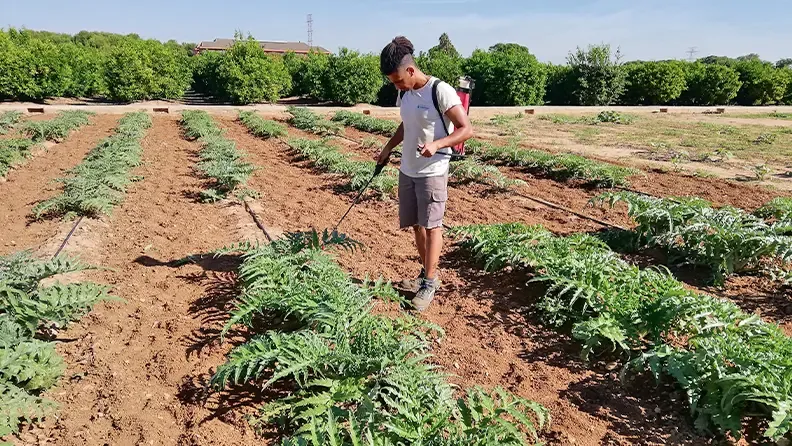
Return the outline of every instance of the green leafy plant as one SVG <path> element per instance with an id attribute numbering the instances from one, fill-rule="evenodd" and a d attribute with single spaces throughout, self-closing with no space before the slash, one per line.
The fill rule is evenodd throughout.
<path id="1" fill-rule="evenodd" d="M 288 121 L 288 123 L 299 129 L 319 135 L 338 135 L 343 134 L 343 129 L 342 124 L 330 121 L 322 118 L 310 110 L 304 107 L 297 107 L 291 106 L 286 109 L 291 116 Z"/>
<path id="2" fill-rule="evenodd" d="M 201 199 L 206 202 L 214 202 L 223 199 L 243 185 L 254 171 L 255 167 L 250 163 L 244 161 L 246 154 L 242 151 L 237 149 L 235 142 L 224 137 L 222 130 L 218 128 L 207 112 L 203 111 L 184 111 L 182 115 L 182 125 L 186 136 L 193 139 L 197 138 L 202 146 L 196 168 L 208 181 L 208 187 L 201 192 Z"/>
<path id="3" fill-rule="evenodd" d="M 21 111 L 7 111 L 0 114 L 0 135 L 5 134 L 17 124 L 21 121 L 22 115 Z"/>
<path id="4" fill-rule="evenodd" d="M 784 219 L 792 215 L 792 198 L 786 197 L 777 197 L 766 203 L 752 213 L 756 216 L 763 219 L 777 218 L 775 219 Z"/>
<path id="5" fill-rule="evenodd" d="M 329 144 L 327 140 L 311 140 L 298 138 L 289 140 L 288 145 L 302 157 L 309 160 L 316 168 L 330 173 L 339 174 L 347 180 L 346 186 L 350 189 L 359 191 L 372 177 L 376 163 L 372 161 L 356 161 L 349 155 L 341 152 L 335 147 Z M 390 167 L 386 167 L 381 174 L 374 178 L 369 189 L 379 192 L 383 196 L 392 193 L 398 185 L 398 178 L 396 174 L 396 170 Z"/>
<path id="6" fill-rule="evenodd" d="M 323 83 L 326 89 L 327 99 L 345 105 L 354 105 L 360 103 L 372 103 L 376 98 L 378 93 L 384 82 L 379 66 L 379 57 L 371 54 L 363 54 L 342 47 L 337 53 L 330 56 Z"/>
<path id="7" fill-rule="evenodd" d="M 756 139 L 752 142 L 755 144 L 766 144 L 770 145 L 774 143 L 778 135 L 771 133 L 766 132 L 759 135 L 758 135 Z"/>
<path id="8" fill-rule="evenodd" d="M 473 105 L 497 105 L 508 106 L 540 104 L 543 99 L 547 74 L 536 58 L 526 47 L 516 44 L 506 44 L 500 43 L 490 47 L 487 51 L 475 50 L 470 57 L 463 62 L 463 72 L 467 74 L 476 80 L 476 92 L 473 96 Z M 510 81 L 504 82 L 505 78 Z"/>
<path id="9" fill-rule="evenodd" d="M 786 268 L 792 259 L 792 237 L 783 235 L 784 226 L 769 224 L 759 218 L 733 207 L 714 208 L 706 201 L 695 197 L 667 199 L 651 197 L 630 192 L 607 192 L 593 199 L 591 203 L 607 203 L 612 207 L 619 202 L 625 202 L 628 207 L 628 215 L 639 224 L 634 230 L 641 245 L 662 247 L 669 253 L 671 262 L 705 266 L 711 268 L 715 282 L 721 284 L 726 277 L 732 274 L 772 268 Z M 772 260 L 768 266 L 766 260 Z"/>
<path id="10" fill-rule="evenodd" d="M 26 158 L 30 156 L 30 150 L 35 144 L 32 139 L 16 138 L 11 139 L 4 139 L 0 140 L 0 177 L 4 177 L 14 165 L 18 164 Z"/>
<path id="11" fill-rule="evenodd" d="M 267 139 L 275 137 L 280 137 L 287 134 L 286 128 L 282 125 L 272 120 L 265 120 L 254 112 L 250 111 L 241 111 L 238 116 L 239 119 L 248 129 L 255 136 Z"/>
<path id="12" fill-rule="evenodd" d="M 127 188 L 134 180 L 130 171 L 140 164 L 142 149 L 139 142 L 145 135 L 152 122 L 150 116 L 144 112 L 134 112 L 123 115 L 114 134 L 100 142 L 85 158 L 82 163 L 68 172 L 68 176 L 57 180 L 64 185 L 61 194 L 39 203 L 32 210 L 32 216 L 36 219 L 75 215 L 94 216 L 102 214 L 109 214 L 113 207 L 122 201 Z"/>
<path id="13" fill-rule="evenodd" d="M 40 328 L 60 328 L 81 317 L 97 302 L 111 298 L 107 293 L 107 288 L 90 283 L 79 283 L 42 285 L 41 281 L 66 273 L 84 270 L 90 267 L 68 257 L 58 257 L 49 261 L 35 259 L 30 252 L 24 251 L 14 254 L 0 257 L 0 436 L 17 432 L 21 418 L 31 423 L 49 414 L 55 407 L 54 403 L 39 396 L 41 392 L 53 386 L 65 370 L 63 360 L 56 352 L 54 343 L 35 339 Z"/>
<path id="14" fill-rule="evenodd" d="M 243 262 L 239 270 L 242 292 L 225 330 L 242 323 L 254 330 L 256 318 L 265 315 L 274 315 L 287 319 L 290 328 L 286 331 L 275 329 L 260 334 L 231 352 L 226 363 L 219 366 L 210 383 L 220 390 L 229 384 L 256 383 L 264 389 L 282 382 L 294 389 L 289 396 L 266 403 L 253 420 L 256 427 L 278 425 L 290 435 L 281 442 L 286 445 L 362 444 L 396 445 L 421 441 L 427 444 L 453 444 L 462 439 L 478 444 L 524 445 L 528 439 L 537 440 L 537 428 L 542 429 L 550 419 L 547 410 L 536 403 L 516 397 L 500 389 L 491 393 L 480 389 L 471 389 L 465 397 L 455 401 L 453 389 L 442 372 L 428 362 L 430 342 L 437 336 L 437 327 L 405 314 L 394 318 L 372 312 L 375 305 L 368 287 L 356 285 L 325 250 L 317 249 L 316 243 L 294 244 L 292 240 L 305 238 L 298 234 L 271 243 L 242 249 Z"/>
<path id="15" fill-rule="evenodd" d="M 572 179 L 581 180 L 597 186 L 623 186 L 628 184 L 627 178 L 640 172 L 634 169 L 592 160 L 575 154 L 552 154 L 547 152 L 531 149 L 523 149 L 514 143 L 504 146 L 495 146 L 491 144 L 474 141 L 469 142 L 468 146 L 481 160 L 496 160 L 510 166 L 524 167 L 539 172 L 552 178 L 567 180 Z"/>
<path id="16" fill-rule="evenodd" d="M 336 112 L 331 121 L 339 122 L 345 126 L 350 126 L 362 131 L 372 133 L 379 134 L 385 136 L 392 136 L 398 128 L 399 123 L 389 120 L 376 118 L 359 113 L 352 112 L 344 110 L 341 110 Z"/>
<path id="17" fill-rule="evenodd" d="M 638 61 L 629 63 L 624 66 L 627 74 L 626 83 L 626 89 L 621 101 L 626 104 L 633 105 L 657 105 L 666 104 L 679 98 L 687 86 L 686 81 L 686 63 L 678 61 L 650 61 L 646 62 Z"/>
<path id="18" fill-rule="evenodd" d="M 567 61 L 572 70 L 571 77 L 576 80 L 574 91 L 578 105 L 610 105 L 618 101 L 624 92 L 626 85 L 626 79 L 627 73 L 621 60 L 622 56 L 619 50 L 612 54 L 610 45 L 591 45 L 586 49 L 577 48 L 575 52 L 570 52 Z"/>
<path id="19" fill-rule="evenodd" d="M 767 177 L 767 176 L 771 171 L 769 167 L 766 163 L 754 165 L 752 169 L 754 174 L 757 181 L 764 181 Z"/>
<path id="20" fill-rule="evenodd" d="M 776 325 L 763 322 L 758 316 L 744 313 L 733 303 L 689 290 L 663 269 L 640 269 L 622 260 L 598 239 L 584 233 L 559 238 L 542 227 L 512 224 L 478 225 L 453 228 L 449 233 L 489 271 L 497 271 L 506 267 L 525 268 L 536 275 L 531 281 L 544 283 L 547 290 L 536 306 L 549 324 L 572 324 L 572 335 L 584 344 L 583 356 L 618 353 L 625 361 L 624 378 L 629 370 L 648 370 L 659 379 L 671 378 L 687 393 L 689 406 L 697 427 L 704 431 L 728 432 L 737 437 L 741 436 L 743 420 L 749 417 L 765 418 L 768 423 L 763 435 L 772 439 L 781 438 L 792 429 L 792 408 L 789 391 L 792 380 L 792 338 L 785 336 Z"/>
<path id="21" fill-rule="evenodd" d="M 28 121 L 21 127 L 21 131 L 26 134 L 35 142 L 45 141 L 43 140 L 58 142 L 62 141 L 74 130 L 89 123 L 89 118 L 95 113 L 77 110 L 75 111 L 61 111 L 54 119 L 42 121 Z"/>

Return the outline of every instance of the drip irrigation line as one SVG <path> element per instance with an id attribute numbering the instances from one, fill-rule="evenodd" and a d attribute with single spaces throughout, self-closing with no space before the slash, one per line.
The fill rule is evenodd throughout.
<path id="1" fill-rule="evenodd" d="M 252 201 L 250 198 L 247 198 L 243 200 L 244 202 L 246 211 L 250 214 L 258 228 L 263 231 L 266 237 L 269 242 L 273 242 L 273 239 L 266 228 L 260 220 L 257 215 L 252 209 L 249 205 L 249 200 Z"/>
<path id="2" fill-rule="evenodd" d="M 55 258 L 59 255 L 66 245 L 68 241 L 74 233 L 84 217 L 80 216 L 71 229 L 52 258 L 54 259 Z"/>

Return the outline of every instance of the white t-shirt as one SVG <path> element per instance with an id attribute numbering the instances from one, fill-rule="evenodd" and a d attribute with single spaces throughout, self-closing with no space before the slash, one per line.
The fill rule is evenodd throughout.
<path id="1" fill-rule="evenodd" d="M 406 91 L 403 96 L 398 95 L 396 105 L 400 107 L 400 113 L 404 128 L 404 135 L 400 171 L 406 175 L 415 178 L 438 176 L 443 176 L 448 172 L 451 148 L 440 148 L 432 158 L 423 157 L 417 150 L 417 146 L 443 138 L 452 133 L 454 128 L 452 121 L 447 116 L 443 117 L 447 126 L 448 134 L 442 127 L 442 122 L 432 100 L 432 85 L 435 79 L 431 76 L 426 85 L 419 89 Z M 457 105 L 461 105 L 461 101 L 453 87 L 444 82 L 440 82 L 437 87 L 437 93 L 438 107 L 444 114 L 451 108 Z"/>

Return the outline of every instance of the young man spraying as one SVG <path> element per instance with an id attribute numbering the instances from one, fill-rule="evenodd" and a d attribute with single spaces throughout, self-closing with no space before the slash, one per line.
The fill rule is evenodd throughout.
<path id="1" fill-rule="evenodd" d="M 413 227 L 416 245 L 423 267 L 416 281 L 412 286 L 416 294 L 412 302 L 417 311 L 427 310 L 440 284 L 437 274 L 443 239 L 443 220 L 447 195 L 447 185 L 451 148 L 473 137 L 473 130 L 465 110 L 454 88 L 446 83 L 425 74 L 419 69 L 413 56 L 414 48 L 411 42 L 404 37 L 397 37 L 382 50 L 381 57 L 381 70 L 399 91 L 397 102 L 402 121 L 395 134 L 384 147 L 377 159 L 379 165 L 386 164 L 393 148 L 403 143 L 398 189 L 400 228 Z M 436 106 L 432 96 L 436 90 Z"/>

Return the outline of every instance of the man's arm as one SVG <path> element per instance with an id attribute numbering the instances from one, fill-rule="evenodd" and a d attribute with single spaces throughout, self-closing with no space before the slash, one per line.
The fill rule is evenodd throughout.
<path id="1" fill-rule="evenodd" d="M 464 142 L 473 137 L 474 133 L 472 125 L 466 112 L 462 105 L 457 105 L 447 110 L 445 114 L 454 124 L 454 131 L 449 135 L 445 137 L 426 144 L 426 145 L 420 148 L 422 156 L 429 157 L 433 156 L 440 148 L 448 147 L 452 147 Z"/>
<path id="2" fill-rule="evenodd" d="M 392 150 L 401 143 L 403 142 L 404 136 L 404 127 L 401 122 L 394 134 L 385 145 L 377 158 L 377 164 L 382 165 L 386 164 L 390 155 Z"/>

